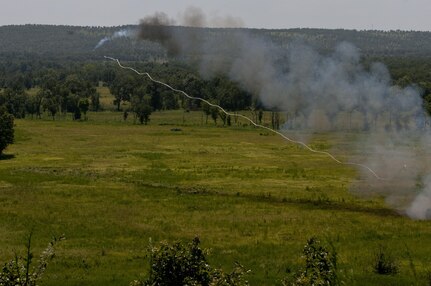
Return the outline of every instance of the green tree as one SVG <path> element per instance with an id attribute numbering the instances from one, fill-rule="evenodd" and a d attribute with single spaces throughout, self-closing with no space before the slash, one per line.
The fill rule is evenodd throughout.
<path id="1" fill-rule="evenodd" d="M 131 108 L 135 115 L 135 119 L 136 117 L 142 125 L 143 124 L 147 125 L 147 124 L 150 120 L 150 116 L 153 110 L 151 104 L 151 98 L 147 93 L 146 89 L 145 88 L 141 86 L 141 87 L 137 88 L 132 95 L 131 100 Z"/>
<path id="2" fill-rule="evenodd" d="M 170 91 L 164 90 L 166 91 L 161 92 L 162 104 L 162 108 L 166 110 L 178 109 L 179 107 L 179 100 L 178 95 Z"/>
<path id="3" fill-rule="evenodd" d="M 137 83 L 134 77 L 130 75 L 122 75 L 115 80 L 110 87 L 110 91 L 112 95 L 114 95 L 115 98 L 113 102 L 117 107 L 117 111 L 120 111 L 120 106 L 122 102 L 126 101 L 130 101 L 132 96 L 133 95 L 136 88 Z"/>
<path id="4" fill-rule="evenodd" d="M 73 120 L 77 120 L 81 119 L 81 111 L 79 107 L 80 96 L 73 94 L 69 94 L 69 95 L 67 98 L 67 111 L 72 112 L 72 114 Z"/>
<path id="5" fill-rule="evenodd" d="M 48 111 L 50 114 L 53 120 L 55 120 L 55 115 L 57 114 L 59 105 L 54 96 L 49 96 L 44 100 L 43 105 L 44 109 Z"/>
<path id="6" fill-rule="evenodd" d="M 26 101 L 25 104 L 26 113 L 31 115 L 32 117 L 33 118 L 36 113 L 38 116 L 39 111 L 38 108 L 39 108 L 37 96 L 28 96 Z"/>
<path id="7" fill-rule="evenodd" d="M 78 103 L 78 107 L 79 109 L 84 115 L 85 120 L 87 120 L 87 115 L 86 117 L 87 112 L 89 109 L 90 103 L 88 99 L 86 98 L 81 98 Z"/>
<path id="8" fill-rule="evenodd" d="M 35 106 L 37 118 L 41 119 L 41 111 L 43 100 L 45 96 L 45 90 L 42 89 L 38 91 L 35 97 Z"/>
<path id="9" fill-rule="evenodd" d="M 5 148 L 14 142 L 14 117 L 10 114 L 7 111 L 5 107 L 0 107 L 0 156 Z"/>
<path id="10" fill-rule="evenodd" d="M 66 78 L 65 83 L 66 87 L 70 90 L 71 93 L 76 94 L 82 94 L 84 93 L 86 88 L 86 84 L 84 80 L 83 80 L 75 74 L 71 74 Z"/>
<path id="11" fill-rule="evenodd" d="M 25 117 L 26 109 L 25 104 L 28 96 L 22 89 L 6 88 L 2 93 L 0 96 L 0 104 L 4 105 L 7 109 L 10 114 L 14 115 L 14 117 L 19 118 L 23 118 Z"/>
<path id="12" fill-rule="evenodd" d="M 134 110 L 138 119 L 141 124 L 143 124 L 147 125 L 150 120 L 150 116 L 152 112 L 152 108 L 150 104 L 150 97 L 149 97 L 145 96 L 147 97 L 143 101 L 139 103 L 134 106 Z"/>

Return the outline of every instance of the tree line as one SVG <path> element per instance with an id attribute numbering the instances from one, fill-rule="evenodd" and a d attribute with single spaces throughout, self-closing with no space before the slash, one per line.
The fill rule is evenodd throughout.
<path id="1" fill-rule="evenodd" d="M 35 62 L 14 62 L 7 66 L 0 68 L 0 105 L 5 106 L 10 114 L 17 118 L 33 117 L 40 118 L 46 113 L 54 119 L 59 115 L 71 114 L 74 120 L 85 119 L 88 111 L 101 111 L 100 95 L 97 91 L 98 86 L 107 86 L 114 98 L 113 103 L 115 110 L 127 113 L 132 112 L 141 123 L 147 123 L 152 111 L 177 109 L 182 108 L 186 110 L 202 110 L 208 115 L 215 114 L 216 110 L 203 105 L 198 100 L 190 100 L 179 94 L 173 93 L 170 89 L 154 83 L 143 77 L 120 69 L 109 63 L 100 63 L 92 62 L 81 65 L 62 62 L 56 64 Z M 191 96 L 203 98 L 216 104 L 220 104 L 227 110 L 232 111 L 248 109 L 253 102 L 252 95 L 246 92 L 236 83 L 221 75 L 208 80 L 200 77 L 192 68 L 180 64 L 132 63 L 138 69 L 149 71 L 155 77 L 185 92 Z M 123 105 L 127 103 L 127 108 L 123 109 Z"/>
<path id="2" fill-rule="evenodd" d="M 113 106 L 115 110 L 123 112 L 125 117 L 130 113 L 134 114 L 136 120 L 142 123 L 147 123 L 152 111 L 177 109 L 192 110 L 203 110 L 207 122 L 210 117 L 215 123 L 220 119 L 225 125 L 230 125 L 230 118 L 216 108 L 211 107 L 197 100 L 189 100 L 180 94 L 174 93 L 168 88 L 154 83 L 146 78 L 127 71 L 122 70 L 108 62 L 88 62 L 84 63 L 65 61 L 23 61 L 12 59 L 5 65 L 0 65 L 0 104 L 6 107 L 7 111 L 16 118 L 32 117 L 40 118 L 45 113 L 54 119 L 58 116 L 70 114 L 73 120 L 86 119 L 88 111 L 101 111 L 100 96 L 97 91 L 97 86 L 103 85 L 108 87 L 114 97 Z M 253 112 L 255 121 L 259 122 L 265 108 L 259 101 L 257 96 L 244 91 L 240 85 L 222 74 L 209 79 L 202 78 L 193 67 L 187 66 L 179 62 L 162 63 L 150 62 L 127 62 L 137 69 L 147 71 L 155 78 L 167 83 L 176 88 L 184 91 L 191 96 L 205 99 L 224 108 L 229 111 L 249 110 Z M 364 59 L 364 64 L 378 60 L 385 62 L 388 66 L 393 77 L 393 84 L 403 87 L 413 84 L 417 85 L 422 91 L 424 108 L 431 113 L 431 62 L 426 61 L 389 58 Z M 279 115 L 275 112 L 272 116 L 273 127 L 279 126 Z"/>

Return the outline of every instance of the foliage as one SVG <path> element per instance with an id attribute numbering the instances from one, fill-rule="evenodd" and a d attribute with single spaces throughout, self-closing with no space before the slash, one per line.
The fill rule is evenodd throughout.
<path id="1" fill-rule="evenodd" d="M 133 110 L 135 111 L 136 115 L 139 120 L 140 123 L 143 124 L 147 125 L 150 120 L 150 116 L 152 112 L 152 109 L 149 103 L 148 104 L 148 100 L 144 100 L 144 101 L 134 105 Z"/>
<path id="2" fill-rule="evenodd" d="M 43 106 L 44 110 L 47 110 L 50 114 L 53 120 L 55 119 L 55 115 L 57 114 L 58 110 L 58 103 L 55 98 L 52 95 L 46 98 L 45 98 Z"/>
<path id="3" fill-rule="evenodd" d="M 337 255 L 334 249 L 331 251 L 325 246 L 316 238 L 312 236 L 308 241 L 303 250 L 303 256 L 305 260 L 305 268 L 301 271 L 297 273 L 292 282 L 287 279 L 284 282 L 285 285 L 300 286 L 304 286 L 308 285 L 319 286 L 330 285 L 332 286 L 339 285 L 337 274 Z"/>
<path id="4" fill-rule="evenodd" d="M 233 285 L 248 285 L 248 282 L 243 277 L 246 272 L 242 266 L 237 264 L 232 273 L 228 274 L 222 270 L 213 268 L 209 265 L 206 257 L 207 251 L 199 247 L 200 241 L 196 236 L 191 243 L 185 244 L 178 242 L 173 244 L 163 243 L 160 246 L 151 248 L 150 263 L 150 270 L 149 277 L 144 281 L 135 280 L 131 284 L 132 286 L 157 285 L 203 285 L 201 286 L 210 285 L 224 286 Z"/>
<path id="5" fill-rule="evenodd" d="M 399 271 L 399 267 L 397 263 L 390 253 L 382 246 L 381 245 L 375 254 L 373 267 L 375 273 L 385 275 L 394 275 L 398 273 Z"/>
<path id="6" fill-rule="evenodd" d="M 10 114 L 7 111 L 5 107 L 0 106 L 0 156 L 5 148 L 14 142 L 14 117 Z"/>
<path id="7" fill-rule="evenodd" d="M 117 106 L 117 111 L 120 111 L 120 106 L 122 102 L 129 101 L 131 100 L 131 97 L 134 92 L 136 88 L 137 82 L 133 77 L 132 75 L 128 75 L 120 74 L 121 76 L 117 77 L 115 81 L 111 84 L 110 89 L 111 94 L 113 94 L 115 98 L 113 102 L 113 104 Z"/>
<path id="8" fill-rule="evenodd" d="M 0 105 L 4 105 L 7 109 L 9 113 L 13 115 L 17 118 L 21 118 L 25 117 L 26 109 L 26 104 L 28 95 L 26 94 L 24 90 L 20 89 L 21 88 L 16 89 L 8 87 L 1 93 L 0 94 Z"/>
<path id="9" fill-rule="evenodd" d="M 90 103 L 88 99 L 86 98 L 82 98 L 84 99 L 80 99 L 78 103 L 78 107 L 81 113 L 82 112 L 84 115 L 84 116 L 86 120 L 86 115 L 88 110 L 89 110 Z"/>
<path id="10" fill-rule="evenodd" d="M 151 97 L 147 94 L 145 89 L 144 88 L 140 88 L 133 92 L 131 100 L 131 106 L 132 110 L 135 114 L 135 118 L 137 118 L 141 124 L 143 124 L 148 125 L 147 124 L 150 120 L 150 116 L 152 112 L 151 99 Z M 124 115 L 123 113 L 123 117 L 124 119 Z"/>
<path id="11" fill-rule="evenodd" d="M 15 258 L 4 265 L 0 273 L 0 286 L 37 286 L 45 271 L 48 264 L 55 256 L 55 245 L 65 237 L 53 238 L 46 248 L 41 254 L 37 265 L 32 268 L 32 264 L 34 256 L 31 250 L 31 242 L 32 236 L 30 233 L 26 246 L 26 256 L 22 257 L 15 254 Z"/>

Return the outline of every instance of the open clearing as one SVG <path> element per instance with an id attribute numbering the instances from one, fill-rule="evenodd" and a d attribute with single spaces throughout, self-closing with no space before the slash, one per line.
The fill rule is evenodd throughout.
<path id="1" fill-rule="evenodd" d="M 251 127 L 216 127 L 213 123 L 203 124 L 202 112 L 153 112 L 149 126 L 134 125 L 131 118 L 126 122 L 122 121 L 122 114 L 111 112 L 90 113 L 88 122 L 75 122 L 68 120 L 16 120 L 16 143 L 6 150 L 6 154 L 13 154 L 0 162 L 0 253 L 3 263 L 12 258 L 15 252 L 23 253 L 26 236 L 34 229 L 34 252 L 37 256 L 53 235 L 65 234 L 67 240 L 59 244 L 56 257 L 48 267 L 43 285 L 126 285 L 147 271 L 148 261 L 146 255 L 149 242 L 184 240 L 199 236 L 203 247 L 211 249 L 210 264 L 230 270 L 237 260 L 252 271 L 248 278 L 252 285 L 279 285 L 281 279 L 301 265 L 302 247 L 312 235 L 334 244 L 339 256 L 339 267 L 346 285 L 424 285 L 431 260 L 431 222 L 410 220 L 387 207 L 380 197 L 361 198 L 352 194 L 348 188 L 357 178 L 356 170 L 337 164 L 323 155 L 313 154 L 276 136 Z M 335 150 L 346 161 L 349 148 L 362 133 L 338 133 L 334 134 L 314 134 L 310 142 L 313 147 L 323 150 Z M 394 276 L 382 276 L 373 273 L 374 254 L 381 244 L 387 247 L 400 264 L 400 273 Z"/>

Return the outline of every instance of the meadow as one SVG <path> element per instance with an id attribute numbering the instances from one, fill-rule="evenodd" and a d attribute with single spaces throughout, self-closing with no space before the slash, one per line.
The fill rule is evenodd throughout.
<path id="1" fill-rule="evenodd" d="M 301 257 L 303 247 L 309 237 L 316 236 L 323 241 L 333 244 L 338 253 L 340 276 L 346 285 L 428 285 L 431 257 L 431 221 L 412 221 L 386 205 L 383 199 L 377 196 L 364 197 L 350 189 L 359 178 L 356 169 L 335 163 L 324 155 L 312 153 L 277 136 L 239 122 L 230 127 L 217 126 L 211 121 L 206 124 L 201 112 L 166 111 L 152 113 L 149 126 L 134 124 L 132 114 L 125 122 L 121 113 L 107 111 L 89 114 L 87 121 L 36 119 L 16 120 L 16 143 L 6 150 L 6 155 L 0 162 L 0 262 L 4 263 L 13 257 L 15 252 L 23 254 L 26 237 L 33 230 L 33 249 L 36 256 L 42 251 L 52 236 L 64 234 L 67 239 L 58 245 L 55 259 L 49 265 L 42 285 L 127 285 L 134 279 L 145 276 L 148 266 L 148 246 L 163 241 L 189 241 L 198 235 L 203 247 L 211 249 L 209 260 L 211 264 L 229 271 L 237 261 L 252 271 L 248 276 L 251 285 L 280 285 L 283 278 L 304 264 Z M 290 136 L 309 137 L 309 143 L 316 149 L 334 151 L 341 160 L 353 160 L 350 146 L 367 133 L 349 132 L 307 134 L 290 130 Z M 397 261 L 401 271 L 395 275 L 380 275 L 373 272 L 375 253 L 382 245 Z"/>

